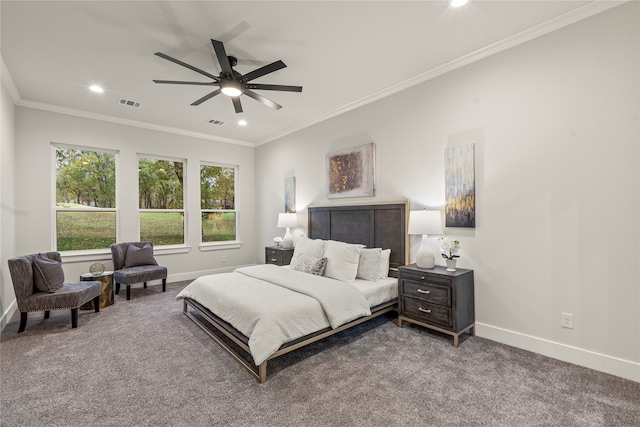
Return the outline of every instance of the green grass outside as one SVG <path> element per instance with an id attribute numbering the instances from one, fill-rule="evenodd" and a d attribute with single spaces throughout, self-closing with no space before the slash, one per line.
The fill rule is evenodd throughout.
<path id="1" fill-rule="evenodd" d="M 116 216 L 114 212 L 68 212 L 58 211 L 57 216 L 57 251 L 64 251 L 99 249 L 108 248 L 111 244 L 116 242 Z M 184 237 L 183 214 L 176 212 L 142 212 L 140 220 L 140 241 L 153 241 L 154 246 L 184 244 Z M 202 241 L 207 242 L 235 240 L 235 213 L 205 213 L 202 217 L 203 222 Z M 68 206 L 64 207 L 79 207 L 86 208 L 86 206 Z"/>
<path id="2" fill-rule="evenodd" d="M 202 242 L 228 241 L 236 239 L 235 232 L 235 213 L 228 212 L 226 213 L 202 213 Z"/>

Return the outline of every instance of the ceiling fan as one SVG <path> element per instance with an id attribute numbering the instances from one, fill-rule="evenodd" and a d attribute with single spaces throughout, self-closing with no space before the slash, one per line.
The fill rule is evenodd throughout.
<path id="1" fill-rule="evenodd" d="M 246 95 L 274 109 L 278 110 L 283 107 L 253 90 L 264 90 L 302 92 L 302 86 L 297 86 L 250 83 L 254 80 L 265 75 L 286 67 L 283 61 L 279 60 L 254 70 L 243 75 L 233 69 L 237 64 L 237 59 L 233 56 L 228 56 L 222 42 L 211 39 L 212 45 L 221 69 L 219 77 L 157 51 L 155 55 L 168 60 L 212 79 L 212 82 L 197 82 L 162 80 L 153 80 L 155 83 L 210 86 L 219 86 L 219 88 L 195 101 L 190 105 L 197 106 L 221 93 L 231 97 L 236 113 L 240 113 L 243 111 L 240 99 L 240 95 Z"/>

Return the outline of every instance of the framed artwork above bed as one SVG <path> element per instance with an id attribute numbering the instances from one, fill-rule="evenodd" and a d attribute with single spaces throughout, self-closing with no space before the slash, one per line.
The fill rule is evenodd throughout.
<path id="1" fill-rule="evenodd" d="M 337 198 L 356 197 L 375 196 L 375 147 L 374 143 L 370 143 L 359 146 L 332 152 L 327 154 L 326 158 L 327 178 L 327 198 Z"/>

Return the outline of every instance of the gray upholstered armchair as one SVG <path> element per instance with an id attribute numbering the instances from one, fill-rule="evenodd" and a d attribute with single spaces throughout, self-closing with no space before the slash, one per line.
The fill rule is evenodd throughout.
<path id="1" fill-rule="evenodd" d="M 72 328 L 77 328 L 78 312 L 78 307 L 94 299 L 95 312 L 99 312 L 100 295 L 102 290 L 100 281 L 83 281 L 65 284 L 60 255 L 57 251 L 22 256 L 8 260 L 8 264 L 21 317 L 18 333 L 23 332 L 26 326 L 28 312 L 44 311 L 44 319 L 49 318 L 50 310 L 61 309 L 71 309 Z"/>
<path id="2" fill-rule="evenodd" d="M 153 255 L 153 247 L 152 242 L 124 242 L 111 245 L 111 250 L 114 269 L 113 275 L 116 288 L 114 293 L 118 294 L 120 289 L 121 284 L 126 285 L 126 299 L 130 301 L 130 285 L 138 283 L 143 283 L 145 289 L 147 286 L 147 281 L 162 279 L 162 292 L 166 291 L 167 268 L 158 265 Z"/>

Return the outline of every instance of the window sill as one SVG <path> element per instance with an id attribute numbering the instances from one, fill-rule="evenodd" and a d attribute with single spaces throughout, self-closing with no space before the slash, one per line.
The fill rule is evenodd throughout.
<path id="1" fill-rule="evenodd" d="M 100 248 L 99 250 L 83 251 L 72 251 L 60 252 L 61 257 L 63 262 L 73 263 L 78 262 L 103 261 L 112 261 L 111 253 L 109 249 L 104 250 Z"/>
<path id="2" fill-rule="evenodd" d="M 200 251 L 214 251 L 219 250 L 238 249 L 242 247 L 242 242 L 237 240 L 234 241 L 216 242 L 201 243 L 199 246 Z"/>
<path id="3" fill-rule="evenodd" d="M 103 261 L 111 261 L 112 257 L 110 249 L 98 249 L 100 250 L 80 251 L 72 251 L 60 252 L 61 257 L 63 262 L 74 263 L 78 262 Z M 166 246 L 162 246 L 154 247 L 154 256 L 184 253 L 188 253 L 190 250 L 190 246 L 186 245 L 168 245 Z"/>

